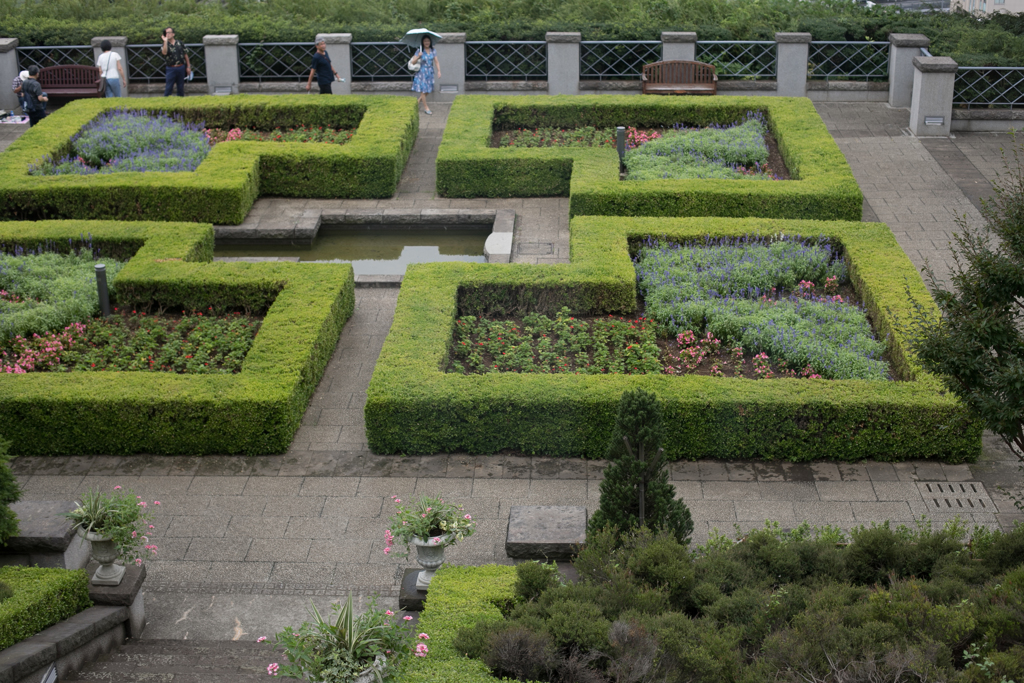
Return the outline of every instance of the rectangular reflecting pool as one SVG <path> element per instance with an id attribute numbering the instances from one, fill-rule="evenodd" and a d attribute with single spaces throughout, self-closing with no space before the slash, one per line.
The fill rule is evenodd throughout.
<path id="1" fill-rule="evenodd" d="M 404 274 L 408 264 L 455 261 L 485 263 L 484 245 L 491 229 L 490 225 L 447 227 L 391 227 L 387 226 L 348 228 L 322 226 L 312 244 L 294 244 L 286 241 L 238 242 L 216 242 L 214 257 L 298 257 L 300 261 L 318 262 L 351 263 L 356 275 L 383 275 Z"/>

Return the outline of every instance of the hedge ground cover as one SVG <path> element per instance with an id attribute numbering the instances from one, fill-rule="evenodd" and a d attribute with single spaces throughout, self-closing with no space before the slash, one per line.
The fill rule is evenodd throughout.
<path id="1" fill-rule="evenodd" d="M 241 224 L 256 198 L 265 195 L 311 198 L 385 198 L 393 196 L 418 130 L 418 109 L 410 99 L 381 96 L 327 97 L 241 95 L 237 96 L 151 99 L 143 100 L 115 99 L 75 100 L 46 118 L 0 154 L 0 218 L 21 220 L 51 218 L 192 221 L 226 224 Z M 182 116 L 187 122 L 203 121 L 208 128 L 240 127 L 267 130 L 283 127 L 316 126 L 358 129 L 345 145 L 312 145 L 301 143 L 239 141 L 215 145 L 195 171 L 187 172 L 77 176 L 29 176 L 28 167 L 48 157 L 56 160 L 68 154 L 70 138 L 96 116 L 113 109 L 143 110 Z"/>
<path id="2" fill-rule="evenodd" d="M 761 97 L 734 97 L 670 98 L 635 96 L 563 96 L 495 97 L 474 95 L 455 97 L 437 159 L 437 188 L 439 195 L 451 197 L 501 197 L 570 196 L 570 215 L 685 216 L 754 216 L 792 219 L 861 220 L 862 194 L 845 159 L 811 102 L 805 98 Z M 751 111 L 764 113 L 792 179 L 768 183 L 757 180 L 666 179 L 620 182 L 617 152 L 611 148 L 550 147 L 522 149 L 489 147 L 494 131 L 502 129 L 593 126 L 597 128 L 620 125 L 644 128 L 685 123 L 689 125 L 730 124 L 741 120 Z"/>
<path id="3" fill-rule="evenodd" d="M 213 233 L 211 225 L 133 222 L 47 221 L 34 223 L 0 223 L 0 243 L 31 248 L 48 243 L 60 245 L 87 235 L 105 252 L 132 255 L 111 287 L 115 304 L 142 310 L 237 310 L 264 315 L 263 323 L 238 374 L 199 375 L 141 372 L 92 372 L 0 374 L 0 435 L 13 442 L 12 453 L 23 455 L 154 453 L 158 454 L 277 453 L 287 449 L 354 305 L 353 271 L 348 264 L 212 263 Z"/>
<path id="4" fill-rule="evenodd" d="M 377 453 L 495 452 L 505 449 L 556 456 L 603 458 L 618 400 L 626 389 L 645 388 L 666 400 L 666 452 L 671 459 L 815 459 L 896 461 L 911 458 L 933 458 L 952 463 L 972 461 L 979 455 L 981 429 L 935 379 L 921 370 L 910 357 L 905 340 L 894 327 L 894 316 L 908 317 L 913 310 L 905 288 L 916 301 L 931 302 L 923 282 L 884 224 L 757 219 L 575 217 L 571 223 L 571 265 L 542 265 L 434 264 L 410 267 L 402 286 L 393 324 L 371 379 L 365 413 L 369 445 Z M 464 375 L 444 373 L 455 322 L 461 315 L 521 315 L 532 310 L 552 315 L 565 305 L 576 315 L 633 315 L 637 308 L 636 278 L 629 246 L 652 234 L 672 240 L 781 234 L 818 235 L 840 244 L 847 255 L 851 281 L 880 338 L 886 338 L 888 359 L 899 381 L 777 379 L 770 382 L 696 375 L 550 375 L 503 373 Z"/>
<path id="5" fill-rule="evenodd" d="M 72 571 L 61 569 L 13 566 L 0 567 L 0 582 L 7 584 L 13 589 L 13 596 L 0 603 L 0 651 L 86 609 L 92 605 L 88 595 L 88 578 L 84 570 Z"/>

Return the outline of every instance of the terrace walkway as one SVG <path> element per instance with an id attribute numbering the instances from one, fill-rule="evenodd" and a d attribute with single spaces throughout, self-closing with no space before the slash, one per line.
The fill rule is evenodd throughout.
<path id="1" fill-rule="evenodd" d="M 29 499 L 66 499 L 94 487 L 126 486 L 163 503 L 157 521 L 160 557 L 149 564 L 147 607 L 151 620 L 144 639 L 252 640 L 302 621 L 309 598 L 322 605 L 353 590 L 362 605 L 371 593 L 381 594 L 381 604 L 394 607 L 402 569 L 414 563 L 381 553 L 390 495 L 444 494 L 460 501 L 481 522 L 477 534 L 446 554 L 455 563 L 508 562 L 502 544 L 511 504 L 572 504 L 596 507 L 604 462 L 509 455 L 475 456 L 461 454 L 400 458 L 369 453 L 362 418 L 368 382 L 393 315 L 398 289 L 358 289 L 355 309 L 288 454 L 264 457 L 75 457 L 15 459 L 14 467 Z M 908 524 L 924 513 L 940 524 L 957 511 L 969 522 L 1007 527 L 1021 518 L 996 486 L 1019 486 L 1016 462 L 997 438 L 986 437 L 984 457 L 975 465 L 949 466 L 931 462 L 837 464 L 824 462 L 802 464 L 705 461 L 673 464 L 670 476 L 693 513 L 698 543 L 715 527 L 730 535 L 734 524 L 749 530 L 770 518 L 790 527 L 801 521 L 850 527 L 887 519 Z M 948 259 L 946 245 L 957 213 L 978 219 L 976 200 L 991 191 L 986 182 L 999 167 L 999 147 L 1010 139 L 1002 134 L 965 134 L 950 140 L 920 140 L 902 135 L 908 116 L 883 104 L 818 104 L 819 110 L 848 159 L 866 197 L 865 218 L 886 221 L 916 266 L 928 261 L 944 273 Z M 568 199 L 451 200 L 434 197 L 434 161 L 449 107 L 437 104 L 434 117 L 421 117 L 421 132 L 395 198 L 381 201 L 259 200 L 257 208 L 266 217 L 312 208 L 514 208 L 518 215 L 513 260 L 524 264 L 568 261 Z"/>

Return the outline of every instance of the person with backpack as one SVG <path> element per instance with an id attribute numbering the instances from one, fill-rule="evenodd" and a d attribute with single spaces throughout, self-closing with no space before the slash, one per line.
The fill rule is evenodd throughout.
<path id="1" fill-rule="evenodd" d="M 27 77 L 22 84 L 22 91 L 26 98 L 26 113 L 28 114 L 30 126 L 34 126 L 47 115 L 45 110 L 48 97 L 38 80 L 39 70 L 38 65 L 31 65 L 28 69 Z"/>

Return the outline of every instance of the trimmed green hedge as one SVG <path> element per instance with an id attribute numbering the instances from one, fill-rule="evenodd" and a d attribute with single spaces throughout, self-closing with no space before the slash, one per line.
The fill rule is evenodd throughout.
<path id="1" fill-rule="evenodd" d="M 814 459 L 898 461 L 909 458 L 933 458 L 952 463 L 975 460 L 980 451 L 981 426 L 930 376 L 913 363 L 904 339 L 894 329 L 893 316 L 910 317 L 912 309 L 905 287 L 916 300 L 930 302 L 930 294 L 885 224 L 761 219 L 579 217 L 571 221 L 571 265 L 430 264 L 409 267 L 402 286 L 393 323 L 370 382 L 365 413 L 369 446 L 377 453 L 495 452 L 505 449 L 556 456 L 603 458 L 621 394 L 627 389 L 646 388 L 666 400 L 666 452 L 671 459 L 723 458 L 804 461 Z M 634 375 L 607 376 L 516 374 L 457 375 L 443 373 L 455 321 L 458 315 L 500 313 L 517 315 L 531 309 L 551 314 L 565 304 L 577 314 L 635 314 L 638 299 L 628 242 L 652 235 L 680 241 L 710 235 L 714 237 L 780 233 L 827 237 L 843 245 L 849 260 L 851 279 L 881 338 L 888 338 L 888 352 L 901 381 L 775 379 L 763 381 L 702 376 Z"/>
<path id="2" fill-rule="evenodd" d="M 521 97 L 473 96 L 458 96 L 451 109 L 437 160 L 437 191 L 447 197 L 499 197 L 570 196 L 570 215 L 689 216 L 752 216 L 799 219 L 861 220 L 862 194 L 845 159 L 811 102 L 805 98 L 759 97 L 549 96 Z M 612 148 L 491 148 L 492 131 L 513 128 L 635 125 L 649 127 L 683 122 L 699 125 L 734 122 L 753 109 L 764 112 L 794 181 L 738 180 L 676 180 L 620 181 L 617 152 Z"/>
<path id="3" fill-rule="evenodd" d="M 513 586 L 516 580 L 516 571 L 514 566 L 488 565 L 473 567 L 444 565 L 436 574 L 431 584 L 431 591 L 416 629 L 430 635 L 428 656 L 421 658 L 413 658 L 400 679 L 405 683 L 488 683 L 496 681 L 484 663 L 478 659 L 469 659 L 454 649 L 453 642 L 460 629 L 485 621 L 501 621 L 503 617 L 497 605 L 507 603 L 514 598 Z"/>
<path id="4" fill-rule="evenodd" d="M 118 305 L 146 309 L 242 309 L 266 316 L 238 375 L 190 375 L 142 372 L 83 372 L 0 375 L 0 415 L 4 415 L 4 437 L 13 441 L 14 454 L 26 455 L 155 453 L 159 454 L 280 453 L 287 449 L 355 304 L 353 272 L 349 264 L 212 263 L 213 233 L 211 225 L 171 223 L 122 223 L 75 221 L 53 221 L 33 223 L 0 223 L 0 243 L 31 245 L 50 240 L 59 243 L 87 234 L 110 249 L 141 245 L 113 283 L 112 294 Z"/>
<path id="5" fill-rule="evenodd" d="M 0 568 L 0 582 L 7 584 L 13 589 L 14 595 L 0 604 L 0 651 L 37 633 L 92 606 L 88 593 L 88 578 L 85 570 L 72 570 L 32 567 L 6 566 Z"/>
<path id="6" fill-rule="evenodd" d="M 0 218 L 23 220 L 52 218 L 192 221 L 225 224 L 240 224 L 259 195 L 313 198 L 385 198 L 393 196 L 418 131 L 418 108 L 411 99 L 381 96 L 328 97 L 243 95 L 226 97 L 76 100 L 56 111 L 0 153 Z M 122 173 L 82 176 L 29 176 L 28 167 L 46 157 L 59 158 L 68 154 L 70 138 L 100 113 L 117 107 L 181 115 L 187 120 L 218 127 L 240 126 L 267 129 L 304 125 L 358 127 L 354 137 L 344 145 L 265 142 L 234 142 L 217 144 L 195 172 L 151 173 Z"/>

